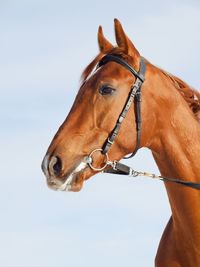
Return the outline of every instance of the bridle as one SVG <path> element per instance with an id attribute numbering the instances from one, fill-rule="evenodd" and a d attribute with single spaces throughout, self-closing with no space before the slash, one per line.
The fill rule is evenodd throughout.
<path id="1" fill-rule="evenodd" d="M 146 64 L 145 59 L 141 56 L 139 72 L 138 72 L 129 64 L 118 56 L 114 55 L 106 55 L 98 62 L 97 68 L 102 66 L 109 62 L 114 62 L 119 64 L 124 67 L 132 73 L 136 78 L 135 82 L 131 87 L 130 93 L 124 106 L 121 112 L 114 128 L 106 140 L 102 148 L 98 148 L 94 150 L 89 154 L 87 162 L 91 169 L 95 171 L 102 171 L 105 173 L 109 173 L 127 175 L 131 177 L 142 176 L 150 177 L 159 179 L 163 181 L 173 182 L 188 186 L 200 190 L 200 183 L 197 183 L 170 178 L 162 176 L 158 176 L 154 174 L 150 174 L 142 172 L 135 171 L 130 167 L 117 161 L 109 161 L 108 151 L 113 143 L 115 138 L 119 131 L 122 123 L 133 101 L 135 100 L 136 110 L 135 114 L 136 116 L 136 120 L 137 140 L 135 150 L 128 156 L 123 158 L 128 159 L 132 157 L 136 154 L 138 150 L 140 145 L 142 120 L 141 119 L 141 89 L 142 85 L 145 80 Z M 106 156 L 106 160 L 105 164 L 101 168 L 97 168 L 93 166 L 93 160 L 92 155 L 98 151 L 99 151 Z M 112 168 L 106 169 L 109 165 Z"/>
<path id="2" fill-rule="evenodd" d="M 139 72 L 136 71 L 132 66 L 122 59 L 117 56 L 113 55 L 105 55 L 99 62 L 97 66 L 97 69 L 102 66 L 108 63 L 109 62 L 114 62 L 121 65 L 131 72 L 135 77 L 136 78 L 135 82 L 132 86 L 125 104 L 119 116 L 115 126 L 111 133 L 109 135 L 104 144 L 102 148 L 100 148 L 93 150 L 90 154 L 88 158 L 88 163 L 90 167 L 91 168 L 96 171 L 101 171 L 105 169 L 109 165 L 108 151 L 113 143 L 115 138 L 117 135 L 120 129 L 122 123 L 131 105 L 135 98 L 136 108 L 136 120 L 137 140 L 135 149 L 132 154 L 124 158 L 128 159 L 132 157 L 136 154 L 138 150 L 140 145 L 141 135 L 141 127 L 142 123 L 141 116 L 141 88 L 143 83 L 145 79 L 146 63 L 144 59 L 145 58 L 141 58 Z M 99 151 L 106 156 L 106 162 L 104 166 L 100 168 L 95 168 L 92 164 L 92 155 L 98 151 Z"/>
<path id="3" fill-rule="evenodd" d="M 137 141 L 136 146 L 134 152 L 129 156 L 125 158 L 130 158 L 134 156 L 137 152 L 139 148 L 140 144 L 141 136 L 141 122 L 142 124 L 141 117 L 141 88 L 143 83 L 145 79 L 146 63 L 144 59 L 145 58 L 141 58 L 140 67 L 139 72 L 138 72 L 129 64 L 120 58 L 116 56 L 112 55 L 107 55 L 101 59 L 98 65 L 98 67 L 100 67 L 105 64 L 112 61 L 117 63 L 121 65 L 131 72 L 136 78 L 135 82 L 131 87 L 131 89 L 128 98 L 113 130 L 110 134 L 103 146 L 102 154 L 106 154 L 110 148 L 114 141 L 114 140 L 118 133 L 120 129 L 122 123 L 135 97 L 136 107 L 136 115 L 137 135 Z"/>

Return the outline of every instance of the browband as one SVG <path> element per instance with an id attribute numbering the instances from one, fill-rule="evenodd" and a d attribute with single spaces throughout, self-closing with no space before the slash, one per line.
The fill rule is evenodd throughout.
<path id="1" fill-rule="evenodd" d="M 121 65 L 131 72 L 134 76 L 138 78 L 143 82 L 144 82 L 145 78 L 145 72 L 146 66 L 144 58 L 141 57 L 140 68 L 139 72 L 138 72 L 128 63 L 117 56 L 113 55 L 106 55 L 99 61 L 98 66 L 99 67 L 105 64 L 110 61 L 116 62 L 117 63 Z"/>

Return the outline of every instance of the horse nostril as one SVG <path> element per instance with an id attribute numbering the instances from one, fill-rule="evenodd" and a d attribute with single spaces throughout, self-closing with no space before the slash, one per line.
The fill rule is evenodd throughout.
<path id="1" fill-rule="evenodd" d="M 60 158 L 56 156 L 56 157 L 53 156 L 50 161 L 49 166 L 49 170 L 52 175 L 57 175 L 61 172 L 62 168 L 62 163 Z"/>
<path id="2" fill-rule="evenodd" d="M 61 171 L 62 167 L 62 163 L 60 158 L 59 157 L 55 157 L 57 158 L 57 162 L 53 165 L 53 167 L 55 174 L 59 174 Z"/>

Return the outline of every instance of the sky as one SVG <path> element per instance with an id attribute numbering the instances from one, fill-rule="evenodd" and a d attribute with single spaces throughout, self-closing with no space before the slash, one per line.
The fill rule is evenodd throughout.
<path id="1" fill-rule="evenodd" d="M 0 159 L 1 165 L 0 208 L 1 212 L 0 229 L 0 267 L 34 267 L 56 267 L 127 266 L 152 267 L 161 235 L 171 213 L 166 192 L 162 182 L 143 178 L 129 178 L 121 176 L 98 174 L 86 182 L 79 193 L 55 192 L 48 189 L 40 165 L 53 136 L 67 115 L 78 91 L 81 72 L 98 52 L 97 35 L 98 26 L 102 25 L 106 37 L 114 44 L 113 18 L 119 18 L 125 31 L 141 54 L 154 64 L 176 75 L 197 89 L 200 89 L 199 49 L 200 45 L 200 4 L 199 0 L 140 1 L 130 0 L 118 1 L 61 1 L 31 0 L 27 1 L 1 0 L 0 5 L 0 123 L 1 127 L 0 136 Z M 135 157 L 126 162 L 137 170 L 159 173 L 150 151 L 142 148 Z"/>

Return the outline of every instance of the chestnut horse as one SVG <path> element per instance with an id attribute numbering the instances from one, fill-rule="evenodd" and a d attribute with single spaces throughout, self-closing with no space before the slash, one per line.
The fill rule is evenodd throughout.
<path id="1" fill-rule="evenodd" d="M 135 81 L 135 77 L 125 68 L 115 62 L 109 62 L 98 68 L 93 73 L 92 71 L 101 58 L 106 55 L 115 55 L 127 62 L 138 72 L 141 58 L 139 53 L 126 35 L 119 21 L 115 18 L 115 32 L 117 47 L 114 47 L 104 36 L 100 25 L 98 33 L 98 41 L 100 52 L 84 71 L 82 76 L 83 82 L 70 112 L 51 143 L 42 164 L 42 168 L 47 178 L 47 184 L 53 190 L 78 191 L 82 188 L 83 182 L 96 173 L 87 163 L 88 154 L 95 149 L 102 147 L 114 127 L 127 99 L 131 87 Z M 200 106 L 198 93 L 190 88 L 186 83 L 153 65 L 145 59 L 146 63 L 145 81 L 142 86 L 142 104 L 141 108 L 142 122 L 141 142 L 139 147 L 146 147 L 150 149 L 162 175 L 169 177 L 195 182 L 200 182 L 200 165 L 199 161 L 200 149 L 200 126 L 198 121 Z M 200 191 L 177 184 L 164 182 L 171 206 L 172 214 L 161 239 L 154 265 L 161 267 L 195 267 L 200 266 Z M 114 142 L 109 151 L 109 160 L 119 160 L 134 150 L 136 145 L 136 128 L 134 102 L 127 113 L 120 130 Z M 102 166 L 106 156 L 98 152 L 93 155 L 96 167 Z"/>

